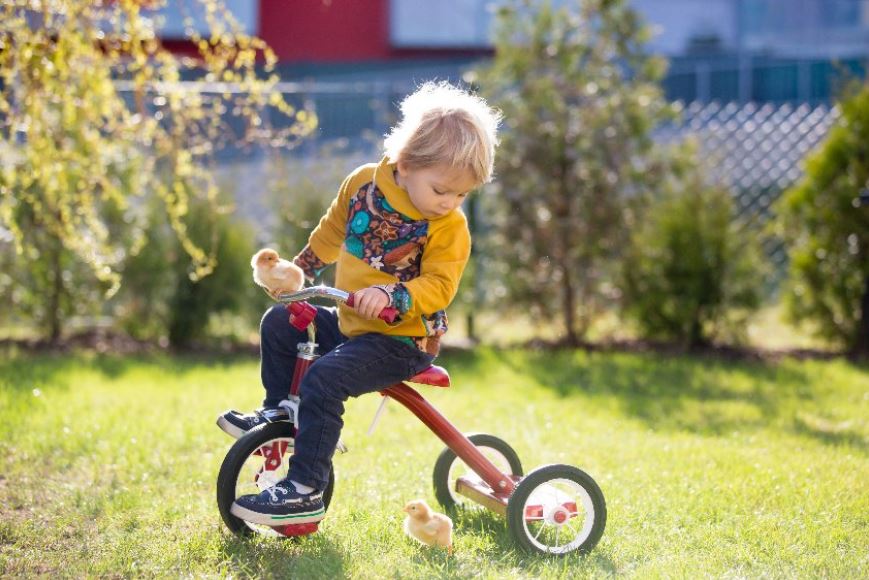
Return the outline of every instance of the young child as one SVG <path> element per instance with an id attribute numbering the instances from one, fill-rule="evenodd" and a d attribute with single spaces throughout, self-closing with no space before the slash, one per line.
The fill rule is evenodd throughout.
<path id="1" fill-rule="evenodd" d="M 478 97 L 445 83 L 426 83 L 401 103 L 402 120 L 385 139 L 385 156 L 379 163 L 360 166 L 343 181 L 337 196 L 295 261 L 312 281 L 326 265 L 337 262 L 335 287 L 355 293 L 355 307 L 319 308 L 316 319 L 319 348 L 325 354 L 313 364 L 300 385 L 299 425 L 292 462 L 287 478 L 261 494 L 238 497 L 231 512 L 249 522 L 268 525 L 314 522 L 324 518 L 322 491 L 327 485 L 331 459 L 339 440 L 345 401 L 350 397 L 375 392 L 427 369 L 438 352 L 439 339 L 447 330 L 446 308 L 454 298 L 470 252 L 470 236 L 465 216 L 458 208 L 470 192 L 491 179 L 500 114 Z M 286 412 L 277 406 L 286 396 L 293 372 L 297 344 L 307 338 L 288 324 L 286 309 L 278 304 L 265 314 L 261 323 L 261 378 L 267 394 L 262 409 L 246 416 L 232 410 L 218 418 L 218 426 L 236 437 L 261 423 L 287 419 Z M 377 317 L 388 305 L 398 309 L 399 317 L 389 325 Z"/>

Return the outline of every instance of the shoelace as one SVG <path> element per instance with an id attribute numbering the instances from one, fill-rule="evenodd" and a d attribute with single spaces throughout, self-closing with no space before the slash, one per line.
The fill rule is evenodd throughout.
<path id="1" fill-rule="evenodd" d="M 286 495 L 290 492 L 288 489 L 280 485 L 276 485 L 268 489 L 264 490 L 269 493 L 271 502 L 276 503 L 279 501 L 278 496 L 279 491 L 282 495 Z"/>
<path id="2" fill-rule="evenodd" d="M 266 410 L 262 409 L 257 409 L 252 413 L 261 420 L 266 422 L 270 422 L 276 415 L 278 410 L 274 409 L 270 409 Z"/>

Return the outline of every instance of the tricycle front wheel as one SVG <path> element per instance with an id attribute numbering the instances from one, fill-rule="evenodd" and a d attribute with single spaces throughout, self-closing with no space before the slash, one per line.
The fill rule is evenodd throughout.
<path id="1" fill-rule="evenodd" d="M 242 535 L 258 534 L 272 536 L 283 536 L 272 527 L 245 522 L 231 513 L 231 507 L 237 497 L 247 494 L 257 494 L 274 485 L 286 477 L 294 447 L 294 437 L 293 424 L 282 421 L 261 425 L 249 431 L 235 442 L 227 454 L 221 466 L 217 482 L 217 503 L 222 518 L 227 527 L 234 533 Z M 328 510 L 334 486 L 334 471 L 330 465 L 329 482 L 323 494 L 324 507 Z"/>
<path id="2" fill-rule="evenodd" d="M 562 555 L 574 552 L 587 553 L 597 544 L 603 534 L 606 522 L 606 506 L 603 494 L 596 482 L 587 474 L 576 467 L 560 464 L 555 464 L 538 468 L 530 473 L 518 483 L 508 502 L 507 509 L 508 528 L 515 541 L 526 550 L 543 554 Z"/>

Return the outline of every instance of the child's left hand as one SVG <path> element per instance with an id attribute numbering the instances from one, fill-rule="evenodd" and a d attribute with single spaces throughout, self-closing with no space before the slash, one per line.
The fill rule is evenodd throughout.
<path id="1" fill-rule="evenodd" d="M 368 287 L 354 293 L 354 308 L 361 317 L 368 319 L 377 319 L 383 309 L 389 306 L 389 298 L 385 291 L 376 287 Z"/>

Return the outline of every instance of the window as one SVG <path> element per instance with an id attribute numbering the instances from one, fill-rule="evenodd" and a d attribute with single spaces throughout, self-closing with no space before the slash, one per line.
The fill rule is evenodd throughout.
<path id="1" fill-rule="evenodd" d="M 491 46 L 491 30 L 494 20 L 494 11 L 497 1 L 489 0 L 390 0 L 390 41 L 395 48 L 461 48 L 465 47 L 482 48 Z"/>
<path id="2" fill-rule="evenodd" d="M 168 2 L 164 7 L 150 13 L 158 20 L 158 33 L 161 38 L 172 39 L 180 39 L 188 36 L 185 32 L 185 18 L 192 18 L 194 31 L 202 34 L 211 33 L 204 17 L 203 6 L 198 2 L 181 0 Z M 243 31 L 248 34 L 258 34 L 258 7 L 259 3 L 251 0 L 224 0 L 227 9 L 241 25 Z"/>

